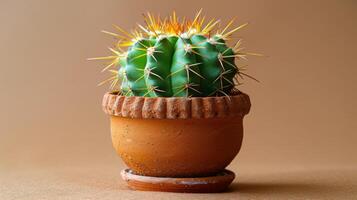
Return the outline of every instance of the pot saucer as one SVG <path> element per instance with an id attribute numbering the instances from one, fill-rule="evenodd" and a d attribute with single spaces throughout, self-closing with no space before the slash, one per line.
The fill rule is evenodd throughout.
<path id="1" fill-rule="evenodd" d="M 129 187 L 134 190 L 151 191 L 175 192 L 188 193 L 209 193 L 222 192 L 226 190 L 235 177 L 235 174 L 231 171 L 225 170 L 213 176 L 203 177 L 182 178 L 160 177 L 143 176 L 134 174 L 130 169 L 126 169 L 121 171 L 121 176 L 127 183 Z"/>

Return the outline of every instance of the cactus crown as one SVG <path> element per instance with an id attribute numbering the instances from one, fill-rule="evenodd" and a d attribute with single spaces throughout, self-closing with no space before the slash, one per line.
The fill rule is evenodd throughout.
<path id="1" fill-rule="evenodd" d="M 104 31 L 103 32 L 115 37 L 118 41 L 114 48 L 108 48 L 114 55 L 92 59 L 97 59 L 112 60 L 103 70 L 104 71 L 114 67 L 118 69 L 109 71 L 114 75 L 103 82 L 111 82 L 111 89 L 117 88 L 124 96 L 169 97 L 219 96 L 224 95 L 229 96 L 236 88 L 240 83 L 238 79 L 244 76 L 250 76 L 242 72 L 235 62 L 242 59 L 246 59 L 246 56 L 253 53 L 242 53 L 241 40 L 238 40 L 232 48 L 225 43 L 233 33 L 247 25 L 248 24 L 244 24 L 232 29 L 230 28 L 234 20 L 231 20 L 224 28 L 217 30 L 213 35 L 213 31 L 220 25 L 220 21 L 212 19 L 205 24 L 205 17 L 201 17 L 201 9 L 196 15 L 193 20 L 179 19 L 174 12 L 170 17 L 164 19 L 154 16 L 149 13 L 144 17 L 146 26 L 139 25 L 135 31 L 128 32 L 119 27 L 114 25 L 119 33 L 115 33 Z"/>

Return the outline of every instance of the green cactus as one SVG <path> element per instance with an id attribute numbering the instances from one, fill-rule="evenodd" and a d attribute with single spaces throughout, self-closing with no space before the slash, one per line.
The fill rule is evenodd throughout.
<path id="1" fill-rule="evenodd" d="M 120 79 L 120 90 L 122 95 L 129 96 L 164 97 L 185 97 L 230 95 L 237 84 L 237 75 L 247 75 L 242 73 L 235 63 L 235 61 L 245 57 L 249 53 L 244 53 L 240 52 L 240 39 L 233 48 L 226 44 L 227 38 L 234 32 L 245 26 L 245 24 L 225 33 L 233 21 L 232 21 L 222 30 L 213 35 L 211 33 L 213 29 L 219 22 L 212 20 L 203 28 L 204 18 L 200 18 L 201 10 L 192 21 L 179 21 L 174 13 L 168 20 L 163 20 L 156 18 L 149 14 L 146 18 L 147 27 L 139 26 L 145 33 L 136 31 L 129 33 L 118 27 L 116 27 L 123 35 L 108 32 L 104 32 L 121 39 L 120 40 L 117 50 L 111 50 L 115 53 L 114 57 L 110 56 L 98 59 L 115 59 L 107 68 L 115 65 L 120 67 L 116 73 L 112 70 L 116 78 L 110 78 L 109 80 L 116 81 L 115 86 Z M 126 52 L 122 50 L 120 46 L 129 46 Z"/>

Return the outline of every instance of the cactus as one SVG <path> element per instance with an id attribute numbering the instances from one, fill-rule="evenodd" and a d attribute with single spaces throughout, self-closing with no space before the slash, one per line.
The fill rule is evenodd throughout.
<path id="1" fill-rule="evenodd" d="M 122 95 L 129 96 L 162 97 L 186 97 L 209 96 L 219 96 L 224 95 L 229 96 L 239 83 L 238 78 L 245 76 L 252 77 L 242 72 L 240 68 L 234 62 L 243 59 L 248 55 L 253 53 L 245 53 L 241 52 L 241 39 L 231 48 L 226 42 L 233 33 L 247 25 L 246 23 L 231 30 L 227 31 L 232 24 L 233 20 L 228 23 L 223 29 L 217 31 L 216 34 L 211 34 L 216 26 L 220 24 L 219 20 L 211 20 L 204 27 L 204 17 L 201 17 L 201 11 L 199 11 L 193 20 L 179 20 L 176 16 L 175 12 L 167 19 L 162 19 L 149 14 L 145 15 L 145 22 L 147 26 L 138 25 L 139 29 L 129 33 L 117 26 L 114 27 L 120 32 L 119 34 L 105 31 L 102 32 L 112 35 L 120 40 L 114 49 L 110 48 L 114 55 L 105 57 L 95 58 L 93 59 L 105 59 L 112 60 L 104 70 L 114 67 L 119 68 L 116 70 L 110 70 L 114 75 L 102 83 L 112 81 L 111 87 L 119 87 Z M 126 51 L 121 48 L 128 47 Z"/>

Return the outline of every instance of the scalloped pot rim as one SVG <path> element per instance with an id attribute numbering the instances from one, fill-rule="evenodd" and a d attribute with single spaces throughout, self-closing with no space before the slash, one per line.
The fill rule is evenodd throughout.
<path id="1" fill-rule="evenodd" d="M 193 97 L 189 98 L 181 97 L 153 97 L 131 96 L 122 96 L 112 92 L 108 92 L 103 96 L 102 107 L 104 112 L 109 115 L 114 116 L 141 119 L 198 119 L 228 117 L 243 117 L 249 113 L 251 105 L 249 96 L 247 94 L 240 92 L 228 97 L 227 96 L 213 97 Z"/>

